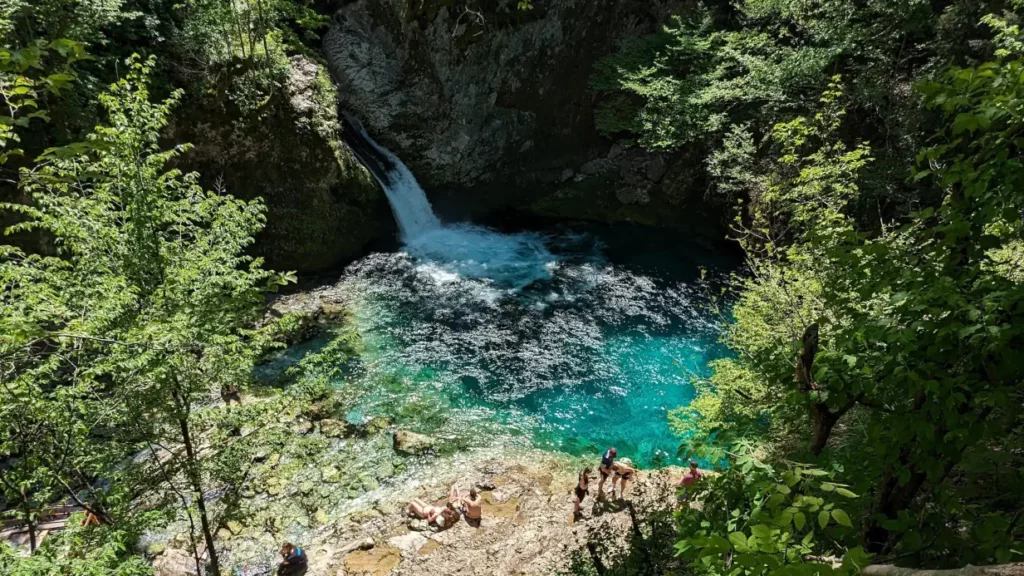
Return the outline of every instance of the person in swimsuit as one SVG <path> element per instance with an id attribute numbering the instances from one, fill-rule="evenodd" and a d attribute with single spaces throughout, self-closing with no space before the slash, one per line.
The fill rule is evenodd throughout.
<path id="1" fill-rule="evenodd" d="M 427 520 L 429 524 L 433 522 L 441 515 L 443 508 L 429 504 L 420 499 L 413 499 L 410 503 L 408 510 L 409 513 L 419 518 Z"/>
<path id="2" fill-rule="evenodd" d="M 225 384 L 221 386 L 220 395 L 225 405 L 230 405 L 232 401 L 236 402 L 240 406 L 242 403 L 239 388 L 233 384 Z"/>
<path id="3" fill-rule="evenodd" d="M 452 502 L 450 502 L 444 507 L 430 505 L 420 499 L 413 499 L 410 504 L 408 509 L 409 513 L 436 525 L 441 529 L 453 526 L 458 520 L 459 514 Z"/>
<path id="4" fill-rule="evenodd" d="M 677 486 L 679 490 L 678 495 L 678 503 L 677 508 L 681 505 L 689 500 L 692 492 L 691 487 L 704 477 L 704 473 L 699 470 L 697 461 L 691 460 L 689 463 L 689 469 L 682 477 Z"/>
<path id="5" fill-rule="evenodd" d="M 289 542 L 286 542 L 279 551 L 283 559 L 277 570 L 277 576 L 301 576 L 305 574 L 308 568 L 308 558 L 305 552 L 301 548 L 296 546 Z"/>
<path id="6" fill-rule="evenodd" d="M 603 486 L 608 477 L 614 473 L 612 469 L 617 452 L 615 448 L 611 446 L 604 454 L 599 467 L 599 471 L 601 476 L 598 487 L 597 499 L 603 499 L 604 495 Z M 613 493 L 614 491 L 614 484 L 613 486 Z"/>
<path id="7" fill-rule="evenodd" d="M 583 469 L 580 473 L 578 478 L 578 482 L 575 488 L 574 509 L 574 516 L 579 516 L 581 513 L 581 504 L 587 495 L 588 494 L 589 476 L 592 470 L 588 467 Z"/>
<path id="8" fill-rule="evenodd" d="M 482 498 L 478 493 L 475 487 L 471 487 L 468 497 L 463 497 L 457 485 L 453 485 L 449 492 L 449 502 L 453 504 L 458 511 L 464 516 L 469 524 L 475 527 L 478 527 L 482 518 Z"/>
<path id="9" fill-rule="evenodd" d="M 619 499 L 623 498 L 629 482 L 633 477 L 636 471 L 632 466 L 632 461 L 628 458 L 623 458 L 621 461 L 613 464 L 614 477 L 612 481 L 612 493 L 614 497 L 616 481 L 618 481 L 620 490 Z"/>

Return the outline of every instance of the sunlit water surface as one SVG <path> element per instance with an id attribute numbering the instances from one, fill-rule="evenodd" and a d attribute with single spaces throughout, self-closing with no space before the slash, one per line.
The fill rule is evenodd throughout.
<path id="1" fill-rule="evenodd" d="M 372 254 L 349 266 L 340 279 L 364 346 L 361 359 L 337 385 L 359 390 L 360 399 L 348 418 L 359 421 L 373 416 L 395 416 L 421 430 L 469 447 L 518 443 L 577 454 L 594 454 L 611 445 L 642 466 L 674 464 L 680 441 L 669 429 L 667 411 L 688 404 L 693 397 L 692 379 L 706 375 L 708 362 L 727 353 L 718 342 L 719 323 L 708 311 L 705 288 L 696 282 L 702 266 L 719 278 L 731 263 L 677 237 L 625 228 L 576 231 L 565 229 L 504 235 L 475 225 L 448 225 L 407 242 L 399 252 Z"/>

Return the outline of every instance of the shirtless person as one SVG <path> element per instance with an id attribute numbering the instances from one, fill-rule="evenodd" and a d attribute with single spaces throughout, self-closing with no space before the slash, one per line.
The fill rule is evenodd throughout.
<path id="1" fill-rule="evenodd" d="M 598 492 L 597 499 L 604 499 L 604 492 L 603 487 L 607 478 L 613 474 L 613 469 L 612 469 L 617 452 L 615 448 L 612 447 L 607 450 L 602 458 L 599 470 L 601 476 L 598 487 Z"/>
<path id="2" fill-rule="evenodd" d="M 466 519 L 467 523 L 474 527 L 479 527 L 482 519 L 482 498 L 478 493 L 475 487 L 471 487 L 469 493 L 468 497 L 462 497 L 457 485 L 453 485 L 449 495 L 449 501 L 452 502 L 459 508 Z"/>
<path id="3" fill-rule="evenodd" d="M 629 481 L 633 479 L 636 469 L 632 467 L 631 459 L 623 458 L 621 461 L 613 464 L 614 476 L 612 482 L 612 493 L 614 497 L 616 480 L 620 487 L 619 499 L 623 499 Z"/>

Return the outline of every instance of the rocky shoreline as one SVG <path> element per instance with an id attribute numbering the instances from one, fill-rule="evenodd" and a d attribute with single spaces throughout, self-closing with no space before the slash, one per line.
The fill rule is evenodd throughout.
<path id="1" fill-rule="evenodd" d="M 580 459 L 556 453 L 525 449 L 494 458 L 481 451 L 452 457 L 419 457 L 431 472 L 423 479 L 406 478 L 362 499 L 363 507 L 337 517 L 331 509 L 317 511 L 312 519 L 290 518 L 291 525 L 230 522 L 217 533 L 229 573 L 249 575 L 272 574 L 277 545 L 289 533 L 310 553 L 310 576 L 481 574 L 632 574 L 660 565 L 658 573 L 670 568 L 672 519 L 673 483 L 682 472 L 675 468 L 640 472 L 624 500 L 597 502 L 591 497 L 585 500 L 581 518 L 572 518 L 572 490 Z M 482 525 L 474 528 L 463 521 L 444 531 L 408 516 L 404 506 L 413 497 L 443 504 L 451 484 L 479 487 L 484 501 Z M 195 572 L 190 555 L 183 550 L 169 547 L 159 552 L 154 561 L 157 576 L 178 576 Z M 278 502 L 282 520 L 287 521 L 289 492 L 284 490 L 272 502 Z"/>

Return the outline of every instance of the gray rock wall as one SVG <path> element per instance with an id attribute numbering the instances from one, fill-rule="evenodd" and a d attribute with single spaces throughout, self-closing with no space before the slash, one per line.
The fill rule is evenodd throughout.
<path id="1" fill-rule="evenodd" d="M 427 188 L 516 183 L 557 182 L 564 168 L 574 169 L 596 157 L 605 155 L 611 143 L 603 141 L 593 128 L 593 98 L 587 83 L 595 61 L 613 52 L 622 40 L 653 32 L 681 3 L 668 0 L 535 0 L 532 10 L 518 10 L 516 0 L 475 1 L 449 0 L 356 0 L 339 5 L 324 41 L 324 51 L 343 106 L 361 118 L 375 137 L 401 156 Z"/>

